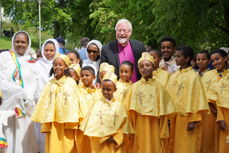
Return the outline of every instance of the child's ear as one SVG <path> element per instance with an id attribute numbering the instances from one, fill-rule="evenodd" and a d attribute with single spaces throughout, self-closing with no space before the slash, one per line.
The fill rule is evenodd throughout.
<path id="1" fill-rule="evenodd" d="M 185 57 L 185 61 L 186 63 L 191 62 L 191 61 L 190 57 Z"/>
<path id="2" fill-rule="evenodd" d="M 93 74 L 93 81 L 96 77 L 95 74 L 94 76 Z"/>

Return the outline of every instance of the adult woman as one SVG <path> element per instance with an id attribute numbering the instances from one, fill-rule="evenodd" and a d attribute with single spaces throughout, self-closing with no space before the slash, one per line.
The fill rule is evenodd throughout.
<path id="1" fill-rule="evenodd" d="M 56 55 L 58 54 L 59 50 L 59 46 L 58 42 L 54 39 L 48 39 L 43 43 L 41 51 L 42 56 L 43 57 L 39 59 L 36 64 L 37 64 L 38 69 L 39 73 L 37 91 L 35 97 L 35 101 L 39 101 L 38 100 L 45 85 L 52 77 L 49 76 L 50 72 L 51 69 L 53 65 L 53 61 Z M 39 152 L 42 153 L 44 152 L 44 149 L 45 137 L 43 133 L 40 133 L 40 125 L 39 123 L 35 123 L 37 137 L 37 141 L 39 146 Z"/>
<path id="2" fill-rule="evenodd" d="M 91 64 L 95 67 L 96 71 L 96 75 L 97 75 L 99 68 L 100 61 L 100 57 L 102 46 L 101 42 L 97 40 L 91 40 L 87 45 L 87 51 L 88 59 L 84 60 L 83 63 L 83 67 L 85 66 L 89 66 L 87 65 Z"/>
<path id="3" fill-rule="evenodd" d="M 8 52 L 4 52 L 0 54 L 0 69 L 1 73 L 4 77 L 0 81 L 1 87 L 3 94 L 3 101 L 0 110 L 15 110 L 16 115 L 9 119 L 9 124 L 4 130 L 7 140 L 8 144 L 8 148 L 6 149 L 6 153 L 13 153 L 17 152 L 24 153 L 36 153 L 37 149 L 36 138 L 34 126 L 30 119 L 31 112 L 34 106 L 34 97 L 37 84 L 37 74 L 35 60 L 28 54 L 31 49 L 31 41 L 29 36 L 27 32 L 23 31 L 18 31 L 20 32 L 15 33 L 12 39 L 12 49 Z"/>
<path id="4" fill-rule="evenodd" d="M 50 79 L 50 78 L 49 74 L 52 67 L 54 58 L 58 53 L 59 49 L 59 45 L 57 41 L 54 39 L 47 39 L 42 46 L 41 53 L 42 54 L 42 58 L 37 61 L 37 65 L 39 73 L 38 84 L 36 99 L 37 101 L 45 85 Z"/>

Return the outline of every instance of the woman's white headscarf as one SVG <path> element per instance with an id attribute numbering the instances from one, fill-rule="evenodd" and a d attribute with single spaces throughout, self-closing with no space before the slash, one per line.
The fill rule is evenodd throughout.
<path id="1" fill-rule="evenodd" d="M 58 42 L 54 39 L 48 39 L 43 43 L 42 47 L 41 52 L 43 60 L 47 63 L 51 63 L 51 65 L 53 61 L 56 55 L 58 54 L 59 50 L 59 46 Z M 48 42 L 52 42 L 54 44 L 55 50 L 55 56 L 54 55 L 53 59 L 49 60 L 45 57 L 44 52 L 45 47 L 47 43 Z"/>
<path id="2" fill-rule="evenodd" d="M 29 53 L 31 50 L 31 40 L 29 34 L 25 31 L 19 31 L 15 33 L 12 38 L 11 45 L 11 50 L 13 50 L 16 54 L 17 55 L 18 55 L 14 47 L 14 41 L 16 36 L 20 33 L 21 33 L 25 34 L 28 38 L 28 46 L 23 56 L 28 55 L 29 55 Z"/>
<path id="3" fill-rule="evenodd" d="M 38 84 L 36 99 L 38 99 L 45 85 L 50 79 L 49 74 L 51 69 L 53 65 L 53 61 L 58 54 L 59 52 L 59 46 L 58 42 L 54 39 L 49 39 L 47 40 L 43 43 L 41 52 L 42 54 L 42 58 L 37 61 L 37 65 L 39 73 Z M 45 47 L 47 43 L 48 42 L 52 42 L 54 44 L 55 48 L 55 56 L 54 55 L 53 59 L 49 60 L 45 57 L 44 52 Z"/>
<path id="4" fill-rule="evenodd" d="M 100 57 L 97 61 L 93 61 L 89 59 L 88 53 L 87 52 L 88 59 L 84 60 L 83 62 L 83 66 L 87 66 L 91 64 L 92 65 L 93 65 L 96 71 L 95 70 L 96 76 L 99 69 L 100 59 Z M 102 43 L 100 41 L 96 40 L 91 40 L 87 45 L 86 49 L 87 48 L 92 44 L 94 44 L 98 47 L 100 54 L 101 57 Z"/>
<path id="5" fill-rule="evenodd" d="M 101 53 L 102 47 L 102 43 L 100 41 L 96 40 L 92 40 L 90 41 L 89 41 L 86 48 L 88 48 L 91 44 L 95 44 L 98 48 L 100 53 Z"/>

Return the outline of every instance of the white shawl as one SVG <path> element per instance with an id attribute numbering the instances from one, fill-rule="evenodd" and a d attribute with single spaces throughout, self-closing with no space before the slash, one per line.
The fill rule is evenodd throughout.
<path id="1" fill-rule="evenodd" d="M 42 58 L 37 61 L 37 65 L 39 73 L 38 84 L 38 86 L 36 96 L 36 101 L 38 100 L 41 93 L 45 85 L 51 78 L 50 76 L 49 78 L 49 74 L 51 69 L 53 65 L 53 61 L 56 55 L 58 54 L 59 50 L 59 46 L 58 42 L 54 39 L 49 39 L 47 40 L 43 43 L 41 52 L 42 56 Z M 49 60 L 45 57 L 44 53 L 44 49 L 47 42 L 49 42 L 49 41 L 53 42 L 55 47 L 55 55 L 53 59 Z"/>

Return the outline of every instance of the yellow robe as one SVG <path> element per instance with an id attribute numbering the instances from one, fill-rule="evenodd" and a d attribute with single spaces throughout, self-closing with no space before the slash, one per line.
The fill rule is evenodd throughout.
<path id="1" fill-rule="evenodd" d="M 80 124 L 80 128 L 84 133 L 84 134 L 90 137 L 91 142 L 91 147 L 92 153 L 126 153 L 126 149 L 124 148 L 125 144 L 124 145 L 125 134 L 128 134 L 129 132 L 127 128 L 125 128 L 127 123 L 127 114 L 124 105 L 121 103 L 116 101 L 114 98 L 110 101 L 106 100 L 103 96 L 98 102 L 96 102 L 94 106 L 88 114 L 85 120 L 84 119 L 81 125 Z M 115 142 L 109 142 L 109 138 L 113 138 Z"/>
<path id="2" fill-rule="evenodd" d="M 210 89 L 212 96 L 209 98 L 212 100 L 216 102 L 217 108 L 217 121 L 224 120 L 225 120 L 228 129 L 229 127 L 229 86 L 229 69 L 225 70 L 224 71 L 221 75 L 221 77 L 219 77 L 217 82 L 213 82 L 211 85 L 209 91 Z M 227 153 L 229 150 L 229 129 L 225 130 L 226 131 L 219 130 L 217 139 L 218 141 L 216 147 L 217 145 L 217 153 Z"/>
<path id="3" fill-rule="evenodd" d="M 129 82 L 125 82 L 120 79 L 117 83 L 116 85 L 117 91 L 115 92 L 115 96 L 117 100 L 118 101 L 122 102 L 125 106 L 124 101 L 125 97 L 126 97 L 129 90 L 133 83 L 131 81 Z"/>
<path id="4" fill-rule="evenodd" d="M 34 112 L 32 116 L 32 121 L 38 122 L 42 124 L 41 128 L 41 132 L 46 133 L 46 137 L 45 152 L 48 153 L 76 153 L 75 136 L 75 132 L 78 127 L 79 121 L 82 116 L 79 110 L 79 105 L 76 94 L 77 92 L 77 87 L 74 80 L 72 78 L 64 76 L 58 80 L 54 79 L 50 80 L 45 87 L 42 93 Z"/>
<path id="5" fill-rule="evenodd" d="M 88 88 L 81 84 L 78 88 L 78 93 L 79 103 L 80 109 L 82 113 L 83 119 L 85 119 L 87 115 L 88 111 L 90 111 L 93 107 L 96 102 L 97 101 L 98 101 L 100 95 L 98 90 L 96 89 Z M 90 140 L 88 136 L 84 135 L 82 131 L 81 130 L 77 130 L 76 133 L 76 140 L 77 152 L 80 153 L 90 153 L 91 151 L 90 144 Z"/>
<path id="6" fill-rule="evenodd" d="M 129 152 L 134 153 L 160 153 L 164 152 L 164 147 L 161 140 L 169 137 L 169 132 L 168 121 L 167 116 L 175 112 L 174 106 L 167 92 L 160 82 L 158 82 L 154 79 L 149 79 L 147 82 L 143 77 L 139 81 L 132 85 L 131 89 L 126 98 L 126 105 L 129 111 L 129 116 L 135 133 L 132 150 Z"/>
<path id="7" fill-rule="evenodd" d="M 217 146 L 216 134 L 218 130 L 216 123 L 216 118 L 210 111 L 203 114 L 202 115 L 202 119 L 201 130 L 202 134 L 201 141 L 201 153 L 215 153 L 216 151 Z M 218 74 L 216 70 L 210 70 L 212 71 L 207 71 L 202 74 L 201 75 L 199 71 L 198 73 L 201 77 L 201 79 L 203 86 L 204 87 L 208 102 L 209 102 L 209 98 L 213 95 L 209 92 L 209 87 L 212 83 L 218 79 Z"/>
<path id="8" fill-rule="evenodd" d="M 165 88 L 167 84 L 167 82 L 168 82 L 170 77 L 170 73 L 168 71 L 161 69 L 163 68 L 158 68 L 157 70 L 153 71 L 153 78 L 157 79 L 155 80 L 161 83 Z"/>
<path id="9" fill-rule="evenodd" d="M 155 78 L 155 80 L 159 82 L 160 82 L 165 88 L 168 82 L 170 77 L 170 73 L 167 71 L 161 68 L 156 69 L 158 70 L 153 71 L 153 78 Z M 169 148 L 169 144 L 170 138 L 163 139 L 164 142 L 165 152 L 168 152 Z"/>
<path id="10" fill-rule="evenodd" d="M 175 103 L 176 108 L 178 112 L 175 119 L 171 121 L 172 127 L 174 127 L 174 132 L 172 133 L 173 137 L 170 145 L 173 153 L 200 153 L 201 133 L 199 125 L 191 131 L 187 131 L 188 123 L 192 122 L 201 121 L 201 114 L 208 111 L 208 106 L 206 97 L 204 89 L 201 82 L 200 78 L 193 69 L 189 67 L 185 69 L 176 72 L 171 76 L 167 86 L 167 89 L 172 98 Z"/>

